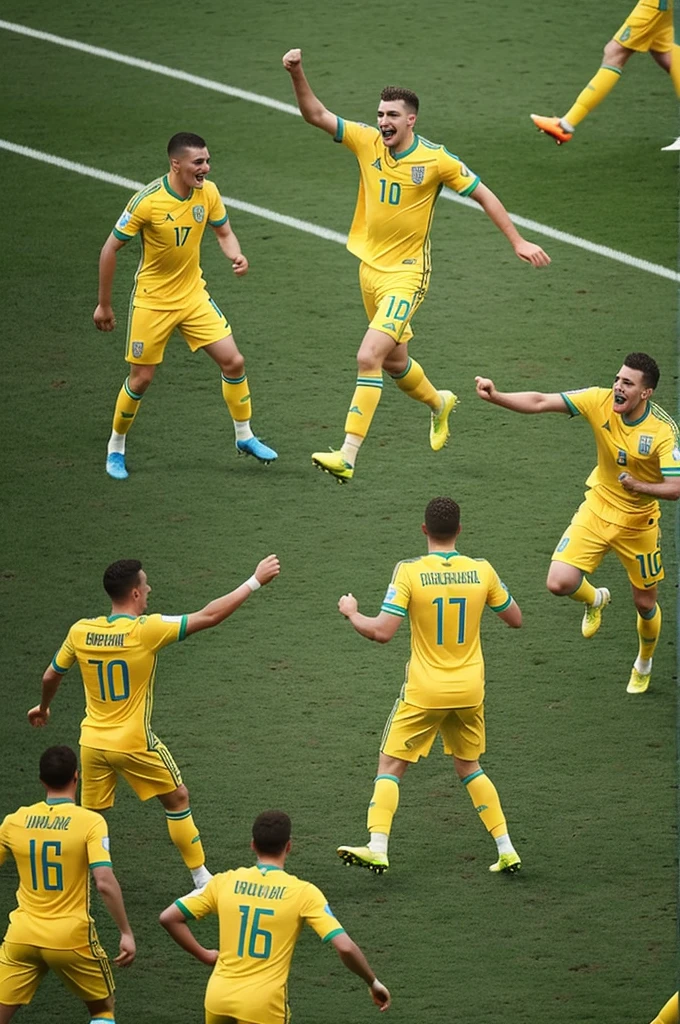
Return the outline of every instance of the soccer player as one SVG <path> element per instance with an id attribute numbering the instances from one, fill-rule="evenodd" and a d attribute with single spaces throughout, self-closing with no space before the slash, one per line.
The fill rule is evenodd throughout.
<path id="1" fill-rule="evenodd" d="M 367 434 L 381 396 L 384 368 L 404 393 L 429 407 L 431 412 L 430 445 L 436 452 L 444 446 L 449 435 L 448 419 L 458 399 L 449 391 L 436 390 L 417 361 L 409 357 L 408 343 L 412 336 L 411 320 L 427 292 L 430 276 L 430 229 L 435 201 L 443 185 L 477 201 L 498 229 L 505 235 L 519 258 L 539 268 L 551 262 L 540 247 L 521 238 L 498 198 L 453 154 L 413 133 L 419 106 L 418 97 L 410 90 L 388 86 L 381 92 L 377 128 L 346 120 L 328 111 L 312 91 L 303 72 L 300 49 L 289 50 L 282 61 L 290 76 L 303 119 L 327 132 L 356 155 L 360 172 L 359 194 L 347 249 L 360 259 L 360 287 L 369 324 L 357 354 L 358 375 L 345 426 L 345 440 L 339 451 L 313 453 L 311 462 L 343 483 L 352 478 L 358 451 Z"/>
<path id="2" fill-rule="evenodd" d="M 278 454 L 255 437 L 250 426 L 251 414 L 250 392 L 243 359 L 226 318 L 208 293 L 199 262 L 200 246 L 206 226 L 210 225 L 237 278 L 248 272 L 248 262 L 233 231 L 217 186 L 207 178 L 211 164 L 206 142 L 196 134 L 182 132 L 174 135 L 168 143 L 169 171 L 133 195 L 101 250 L 99 269 L 99 299 L 93 318 L 99 331 L 111 332 L 117 324 L 110 300 L 118 251 L 139 233 L 142 247 L 142 259 L 136 274 L 127 327 L 126 358 L 131 370 L 117 397 L 105 469 L 115 480 L 129 477 L 125 459 L 126 436 L 138 412 L 141 400 L 163 359 L 166 344 L 175 328 L 179 328 L 192 352 L 203 349 L 221 368 L 222 394 L 233 421 L 238 452 L 268 463 L 276 459 Z"/>
<path id="3" fill-rule="evenodd" d="M 661 515 L 658 499 L 677 500 L 680 496 L 680 439 L 675 421 L 651 399 L 661 374 L 655 360 L 643 353 L 630 353 L 609 388 L 591 387 L 579 390 L 545 394 L 536 392 L 500 393 L 490 378 L 476 377 L 477 395 L 490 403 L 521 413 L 553 412 L 585 417 L 595 434 L 598 457 L 597 465 L 586 481 L 585 499 L 553 552 L 546 587 L 556 596 L 565 596 L 584 605 L 582 635 L 590 639 L 600 628 L 603 610 L 610 601 L 610 591 L 604 587 L 595 588 L 586 576 L 593 573 L 609 550 L 614 550 L 627 572 L 637 613 L 638 652 L 627 686 L 627 693 L 642 694 L 649 688 L 654 653 L 661 631 L 661 611 L 657 601 L 658 582 L 664 578 L 660 541 L 659 519 Z"/>
<path id="4" fill-rule="evenodd" d="M 160 920 L 175 942 L 201 962 L 214 967 L 205 995 L 205 1023 L 213 1024 L 286 1024 L 290 1019 L 287 1001 L 287 981 L 295 945 L 304 924 L 309 924 L 324 943 L 331 943 L 346 967 L 365 981 L 374 1003 L 383 1011 L 389 1008 L 391 998 L 388 990 L 376 977 L 360 948 L 351 940 L 334 915 L 323 893 L 315 886 L 285 871 L 286 860 L 291 848 L 291 821 L 286 813 L 271 809 L 259 815 L 253 824 L 251 847 L 257 858 L 256 864 L 218 873 L 200 894 L 183 897 L 162 912 Z M 219 950 L 205 948 L 194 938 L 187 921 L 217 913 L 219 921 Z"/>
<path id="5" fill-rule="evenodd" d="M 10 922 L 0 949 L 0 1024 L 8 1024 L 18 1010 L 31 1002 L 43 977 L 51 969 L 88 1008 L 92 1024 L 114 1024 L 114 985 L 110 963 L 98 939 L 89 904 L 89 872 L 120 933 L 119 954 L 112 963 L 127 967 L 135 958 L 135 941 L 128 922 L 121 890 L 113 871 L 106 823 L 102 816 L 75 804 L 78 775 L 76 754 L 67 746 L 47 748 L 40 760 L 39 778 L 46 792 L 43 800 L 7 815 L 0 826 L 0 865 L 10 853 L 14 858 L 19 876 L 18 907 L 9 914 Z"/>
<path id="6" fill-rule="evenodd" d="M 397 563 L 378 616 L 370 617 L 361 614 L 352 593 L 339 598 L 338 608 L 360 635 L 383 644 L 392 639 L 402 621 L 408 616 L 411 630 L 411 652 L 404 685 L 384 729 L 373 792 L 368 809 L 369 843 L 364 847 L 339 846 L 337 853 L 347 864 L 365 867 L 381 875 L 389 866 L 388 839 L 398 805 L 400 783 L 409 765 L 428 755 L 439 732 L 445 753 L 453 757 L 454 767 L 486 829 L 496 841 L 498 858 L 489 871 L 516 873 L 522 863 L 511 841 L 497 790 L 478 762 L 485 749 L 484 693 L 485 677 L 480 633 L 482 613 L 487 605 L 511 628 L 521 627 L 521 611 L 488 561 L 463 555 L 455 549 L 460 527 L 460 508 L 451 498 L 441 497 L 429 501 L 422 530 L 427 539 L 428 554 Z"/>
<path id="7" fill-rule="evenodd" d="M 678 1024 L 680 1019 L 679 1000 L 677 991 L 666 1003 L 652 1023 L 653 1024 Z"/>
<path id="8" fill-rule="evenodd" d="M 677 92 L 680 87 L 680 82 L 675 83 L 680 74 L 671 71 L 671 53 L 673 46 L 673 23 L 672 0 L 639 0 L 626 20 L 604 49 L 602 65 L 571 107 L 563 117 L 554 117 L 532 114 L 531 118 L 538 129 L 554 138 L 558 145 L 569 142 L 572 138 L 576 128 L 606 97 L 618 82 L 626 63 L 635 52 L 648 52 L 661 68 L 672 75 Z"/>
<path id="9" fill-rule="evenodd" d="M 252 593 L 279 575 L 279 558 L 271 554 L 257 565 L 254 575 L 230 593 L 207 604 L 201 611 L 183 615 L 146 614 L 150 586 L 140 560 L 119 560 L 105 569 L 103 585 L 112 602 L 111 615 L 79 620 L 73 626 L 42 677 L 42 701 L 27 713 L 32 727 L 47 725 L 51 704 L 63 676 L 77 660 L 85 689 L 86 711 L 81 725 L 82 805 L 103 812 L 113 806 L 118 775 L 124 778 L 143 802 L 157 796 L 165 811 L 169 834 L 198 888 L 206 884 L 212 876 L 206 867 L 203 847 L 191 812 L 189 794 L 170 751 L 152 731 L 151 719 L 158 652 L 165 646 L 225 621 Z"/>

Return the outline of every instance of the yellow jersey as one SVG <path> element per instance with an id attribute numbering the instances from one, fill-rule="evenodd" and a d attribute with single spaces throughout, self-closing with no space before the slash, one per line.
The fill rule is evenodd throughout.
<path id="1" fill-rule="evenodd" d="M 199 895 L 183 897 L 175 903 L 187 919 L 200 918 L 210 913 L 218 914 L 219 921 L 219 955 L 206 996 L 206 1007 L 213 1012 L 258 1024 L 271 1019 L 287 1019 L 286 986 L 295 945 L 305 922 L 311 926 L 324 943 L 345 931 L 332 912 L 322 892 L 315 886 L 275 866 L 257 864 L 216 874 Z M 215 1003 L 219 994 L 219 1008 Z"/>
<path id="2" fill-rule="evenodd" d="M 680 439 L 678 426 L 662 408 L 652 401 L 648 401 L 643 415 L 632 422 L 614 411 L 612 388 L 591 387 L 582 390 L 563 392 L 562 397 L 571 416 L 583 415 L 589 423 L 595 436 L 598 460 L 587 480 L 586 502 L 593 512 L 605 521 L 635 529 L 644 529 L 661 515 L 658 501 L 650 495 L 630 493 L 624 489 L 617 478 L 624 471 L 644 482 L 654 483 L 680 476 Z"/>
<path id="3" fill-rule="evenodd" d="M 94 923 L 89 911 L 89 870 L 96 867 L 111 867 L 107 824 L 100 814 L 78 806 L 71 800 L 49 798 L 6 815 L 0 827 L 0 864 L 12 853 L 19 876 L 17 908 L 9 914 L 10 923 L 5 936 L 5 941 L 54 949 L 75 949 L 96 942 Z"/>
<path id="4" fill-rule="evenodd" d="M 415 135 L 413 144 L 404 152 L 396 154 L 384 146 L 379 129 L 338 117 L 335 141 L 347 146 L 357 157 L 360 174 L 359 192 L 347 246 L 350 252 L 375 269 L 391 271 L 408 269 L 421 270 L 425 278 L 430 272 L 430 231 L 436 200 L 444 184 L 463 196 L 470 196 L 481 180 L 444 147 Z"/>
<path id="5" fill-rule="evenodd" d="M 484 693 L 484 666 L 480 634 L 481 616 L 486 605 L 498 614 L 509 607 L 512 597 L 488 561 L 452 552 L 432 552 L 420 557 L 398 562 L 381 607 L 382 612 L 409 618 L 411 633 L 411 655 L 407 666 L 402 698 L 406 703 L 423 708 L 473 707 L 483 702 Z"/>
<path id="6" fill-rule="evenodd" d="M 133 305 L 162 311 L 180 309 L 194 302 L 196 297 L 206 286 L 199 262 L 200 246 L 206 225 L 218 228 L 229 219 L 217 186 L 206 179 L 202 189 L 192 189 L 188 197 L 182 198 L 170 188 L 168 175 L 152 182 L 132 197 L 113 229 L 114 236 L 125 243 L 140 233 L 142 253 L 135 279 Z"/>
<path id="7" fill-rule="evenodd" d="M 173 642 L 183 640 L 186 632 L 187 616 L 144 615 L 137 617 L 120 614 L 80 620 L 72 626 L 52 662 L 54 671 L 65 673 L 77 660 L 85 689 L 86 705 L 85 716 L 81 723 L 80 744 L 98 749 L 132 752 L 153 749 L 157 739 L 150 728 L 158 650 Z"/>

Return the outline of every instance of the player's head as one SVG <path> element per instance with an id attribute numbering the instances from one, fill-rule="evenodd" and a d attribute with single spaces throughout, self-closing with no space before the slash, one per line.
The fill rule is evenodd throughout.
<path id="1" fill-rule="evenodd" d="M 123 559 L 109 565 L 103 575 L 103 586 L 115 606 L 123 604 L 133 606 L 138 615 L 147 608 L 147 599 L 151 589 L 147 581 L 147 577 L 142 567 L 142 563 L 136 559 Z"/>
<path id="2" fill-rule="evenodd" d="M 614 396 L 613 403 L 614 411 L 629 418 L 636 418 L 642 414 L 643 407 L 651 396 L 658 383 L 660 375 L 659 367 L 654 359 L 645 353 L 636 352 L 627 355 L 621 368 L 615 378 L 613 388 Z"/>
<path id="3" fill-rule="evenodd" d="M 205 140 L 201 136 L 187 132 L 178 132 L 168 142 L 167 151 L 172 173 L 178 177 L 180 183 L 187 189 L 203 187 L 205 177 L 210 173 L 210 157 Z"/>
<path id="4" fill-rule="evenodd" d="M 63 790 L 75 786 L 78 776 L 78 764 L 75 752 L 69 746 L 54 746 L 45 750 L 40 759 L 39 766 L 39 779 L 48 790 Z"/>
<path id="5" fill-rule="evenodd" d="M 454 541 L 460 531 L 460 509 L 458 505 L 453 499 L 446 497 L 438 497 L 431 500 L 428 504 L 425 511 L 425 521 L 423 525 L 423 532 L 433 541 L 438 543 Z"/>
<path id="6" fill-rule="evenodd" d="M 419 109 L 419 100 L 416 94 L 410 90 L 395 86 L 387 86 L 382 90 L 377 119 L 379 129 L 381 133 L 384 145 L 398 153 L 410 139 Z"/>
<path id="7" fill-rule="evenodd" d="M 255 820 L 252 827 L 252 849 L 259 855 L 279 857 L 283 854 L 287 854 L 290 850 L 291 824 L 290 818 L 286 813 L 279 810 L 269 810 L 260 814 Z"/>

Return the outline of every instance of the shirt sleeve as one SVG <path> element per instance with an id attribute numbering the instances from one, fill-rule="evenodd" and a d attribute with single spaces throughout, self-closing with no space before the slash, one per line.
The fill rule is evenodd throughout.
<path id="1" fill-rule="evenodd" d="M 227 211 L 218 188 L 213 184 L 212 194 L 208 214 L 208 223 L 213 227 L 219 227 L 226 223 L 229 219 Z"/>
<path id="2" fill-rule="evenodd" d="M 604 394 L 606 394 L 606 389 L 594 387 L 560 392 L 571 416 L 583 415 L 587 419 L 595 407 L 599 405 Z"/>
<path id="3" fill-rule="evenodd" d="M 176 900 L 175 905 L 180 909 L 186 920 L 199 919 L 211 913 L 217 913 L 218 880 L 221 876 L 215 875 L 200 894 L 194 895 L 187 895 Z"/>
<path id="4" fill-rule="evenodd" d="M 395 568 L 390 585 L 387 590 L 381 607 L 381 611 L 404 618 L 407 614 L 411 593 L 410 581 L 405 563 L 399 562 Z"/>
<path id="5" fill-rule="evenodd" d="M 113 867 L 110 852 L 110 844 L 107 824 L 103 816 L 96 814 L 96 819 L 87 835 L 87 844 L 88 862 L 90 869 L 98 867 Z"/>
<path id="6" fill-rule="evenodd" d="M 658 446 L 657 453 L 661 475 L 665 479 L 671 479 L 680 477 L 680 437 L 677 425 L 673 424 L 673 426 L 668 425 Z"/>
<path id="7" fill-rule="evenodd" d="M 358 156 L 369 148 L 371 151 L 379 133 L 377 128 L 353 121 L 347 121 L 338 116 L 337 121 L 337 128 L 334 141 L 343 144 Z"/>
<path id="8" fill-rule="evenodd" d="M 52 659 L 51 667 L 58 673 L 63 674 L 67 672 L 72 666 L 76 660 L 76 653 L 73 645 L 71 636 L 72 630 L 70 630 L 66 638 Z"/>
<path id="9" fill-rule="evenodd" d="M 188 616 L 184 615 L 174 616 L 155 614 L 144 617 L 139 627 L 140 631 L 139 635 L 141 640 L 148 650 L 157 651 L 174 642 L 180 642 L 185 638 Z"/>
<path id="10" fill-rule="evenodd" d="M 323 893 L 313 884 L 308 883 L 304 899 L 301 908 L 301 915 L 305 922 L 310 925 L 324 943 L 329 941 L 337 935 L 344 933 L 344 929 L 333 913 Z"/>
<path id="11" fill-rule="evenodd" d="M 152 201 L 151 196 L 143 194 L 145 190 L 133 196 L 118 219 L 113 229 L 114 236 L 121 241 L 126 242 L 135 237 L 144 225 L 151 220 L 151 213 Z"/>
<path id="12" fill-rule="evenodd" d="M 481 182 L 479 176 L 469 169 L 456 155 L 449 152 L 446 148 L 442 147 L 439 163 L 441 181 L 461 196 L 469 196 Z"/>
<path id="13" fill-rule="evenodd" d="M 6 859 L 10 852 L 9 846 L 7 840 L 7 829 L 8 817 L 5 817 L 0 825 L 0 866 Z"/>
<path id="14" fill-rule="evenodd" d="M 505 611 L 510 605 L 513 599 L 507 587 L 497 574 L 493 567 L 489 565 L 490 575 L 490 580 L 486 603 L 492 611 L 499 613 Z"/>

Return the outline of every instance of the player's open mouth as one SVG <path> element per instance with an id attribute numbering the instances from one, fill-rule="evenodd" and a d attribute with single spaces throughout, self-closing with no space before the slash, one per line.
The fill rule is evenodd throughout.
<path id="1" fill-rule="evenodd" d="M 380 129 L 383 139 L 387 141 L 393 137 L 396 133 L 396 129 L 392 127 L 381 127 Z"/>
<path id="2" fill-rule="evenodd" d="M 196 174 L 195 177 L 196 182 L 201 185 L 203 184 L 205 176 L 204 174 Z"/>
<path id="3" fill-rule="evenodd" d="M 626 400 L 625 396 L 618 393 L 614 395 L 614 405 L 621 405 L 625 404 Z"/>

